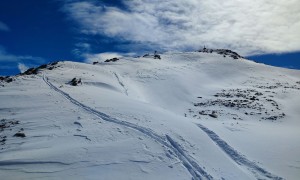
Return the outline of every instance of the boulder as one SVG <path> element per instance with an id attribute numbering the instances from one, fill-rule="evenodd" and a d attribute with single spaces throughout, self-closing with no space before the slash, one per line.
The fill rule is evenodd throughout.
<path id="1" fill-rule="evenodd" d="M 74 78 L 68 83 L 71 84 L 73 86 L 77 86 L 78 84 L 82 84 L 81 78 L 76 79 L 78 78 Z"/>
<path id="2" fill-rule="evenodd" d="M 156 54 L 154 55 L 154 59 L 161 59 L 160 55 Z"/>
<path id="3" fill-rule="evenodd" d="M 22 138 L 26 137 L 25 133 L 21 132 L 17 132 L 14 136 L 15 137 L 22 137 Z"/>

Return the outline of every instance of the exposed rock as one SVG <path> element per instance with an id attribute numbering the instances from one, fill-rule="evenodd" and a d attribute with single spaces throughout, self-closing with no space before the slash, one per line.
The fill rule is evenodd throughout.
<path id="1" fill-rule="evenodd" d="M 119 60 L 118 58 L 114 57 L 115 58 L 105 60 L 104 62 L 115 62 Z"/>
<path id="2" fill-rule="evenodd" d="M 211 114 L 209 114 L 210 117 L 217 118 L 219 116 L 216 114 L 217 113 L 213 111 Z"/>
<path id="3" fill-rule="evenodd" d="M 269 120 L 276 120 L 284 118 L 285 114 L 279 111 L 281 109 L 279 104 L 275 100 L 265 97 L 274 92 L 268 91 L 264 91 L 264 94 L 256 89 L 230 89 L 226 90 L 224 88 L 221 92 L 214 94 L 210 99 L 197 98 L 198 103 L 194 103 L 194 107 L 199 108 L 199 111 L 190 109 L 188 115 L 194 116 L 195 115 L 208 115 L 212 117 L 216 114 L 217 116 L 221 116 L 225 113 L 220 112 L 224 109 L 226 112 L 226 108 L 233 110 L 239 111 L 242 109 L 244 113 L 243 114 L 248 116 L 252 116 L 254 115 L 260 117 L 260 119 Z M 217 109 L 221 108 L 221 111 L 217 113 L 210 113 L 212 108 Z M 229 112 L 227 115 L 231 115 Z M 259 96 L 262 98 L 257 98 Z"/>
<path id="4" fill-rule="evenodd" d="M 20 74 L 22 75 L 28 75 L 37 74 L 39 69 L 37 68 L 30 68 L 23 73 Z"/>
<path id="5" fill-rule="evenodd" d="M 0 82 L 4 82 L 9 83 L 13 81 L 15 80 L 11 77 L 9 76 L 2 77 L 4 76 L 0 76 Z"/>
<path id="6" fill-rule="evenodd" d="M 204 48 L 198 51 L 199 52 L 207 53 L 211 53 L 216 52 L 218 54 L 223 55 L 223 57 L 229 56 L 230 57 L 234 59 L 244 58 L 237 53 L 233 51 L 226 49 L 208 49 L 204 47 Z"/>
<path id="7" fill-rule="evenodd" d="M 68 83 L 71 84 L 73 86 L 77 86 L 78 84 L 82 84 L 81 78 L 76 79 L 78 78 L 74 78 Z"/>
<path id="8" fill-rule="evenodd" d="M 40 66 L 36 69 L 43 69 L 47 68 L 47 64 L 44 64 Z"/>
<path id="9" fill-rule="evenodd" d="M 26 137 L 25 133 L 21 132 L 17 132 L 14 136 L 15 137 L 22 137 L 22 138 Z"/>
<path id="10" fill-rule="evenodd" d="M 160 55 L 155 54 L 154 57 L 154 59 L 161 59 Z"/>
<path id="11" fill-rule="evenodd" d="M 56 61 L 49 64 L 49 65 L 53 66 L 57 65 L 59 61 Z"/>
<path id="12" fill-rule="evenodd" d="M 35 68 L 30 68 L 24 72 L 19 74 L 19 75 L 23 76 L 21 75 L 34 75 L 38 74 L 40 70 L 45 69 L 52 70 L 57 67 L 55 65 L 59 64 L 58 63 L 58 61 L 57 61 L 55 62 L 54 62 L 47 64 L 40 65 L 39 67 Z"/>

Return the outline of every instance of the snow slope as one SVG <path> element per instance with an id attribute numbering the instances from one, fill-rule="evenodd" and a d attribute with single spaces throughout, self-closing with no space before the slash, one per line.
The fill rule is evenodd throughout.
<path id="1" fill-rule="evenodd" d="M 258 64 L 244 59 L 235 59 L 215 53 L 192 52 L 184 53 L 174 52 L 161 55 L 161 61 L 152 57 L 123 58 L 115 62 L 101 62 L 95 65 L 71 62 L 59 62 L 53 70 L 44 69 L 37 75 L 29 75 L 17 76 L 13 82 L 4 84 L 0 89 L 1 150 L 0 163 L 1 179 L 157 179 L 298 179 L 300 175 L 300 111 L 300 72 Z M 82 83 L 75 87 L 68 84 L 74 77 L 81 78 Z M 19 131 L 24 133 L 26 137 L 13 137 Z"/>

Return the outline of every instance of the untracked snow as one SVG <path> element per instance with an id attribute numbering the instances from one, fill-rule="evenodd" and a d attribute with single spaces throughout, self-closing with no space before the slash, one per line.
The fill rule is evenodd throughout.
<path id="1" fill-rule="evenodd" d="M 197 52 L 171 52 L 160 55 L 161 59 L 155 59 L 151 56 L 135 58 L 123 57 L 116 61 L 87 64 L 66 61 L 57 63 L 54 68 L 40 70 L 37 75 L 14 76 L 11 83 L 0 82 L 0 169 L 1 179 L 181 179 L 298 179 L 300 175 L 300 71 L 273 67 L 252 62 L 242 58 L 235 59 L 215 53 Z M 77 86 L 71 86 L 70 81 L 75 78 L 79 82 Z"/>

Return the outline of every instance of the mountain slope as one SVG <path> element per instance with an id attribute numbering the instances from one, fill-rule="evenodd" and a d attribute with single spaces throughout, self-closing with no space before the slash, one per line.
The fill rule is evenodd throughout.
<path id="1" fill-rule="evenodd" d="M 258 64 L 241 58 L 236 59 L 215 53 L 192 52 L 190 53 L 166 53 L 161 56 L 161 61 L 150 56 L 138 58 L 123 58 L 114 62 L 95 63 L 95 65 L 70 62 L 59 62 L 52 70 L 44 69 L 36 75 L 27 75 L 16 77 L 12 83 L 3 83 L 4 87 L 0 87 L 1 97 L 0 108 L 2 123 L 1 139 L 5 139 L 1 146 L 0 171 L 5 179 L 60 178 L 66 177 L 74 179 L 144 179 L 293 179 L 299 178 L 300 158 L 299 105 L 300 99 L 300 72 Z M 74 78 L 81 79 L 81 83 L 74 87 L 68 83 Z M 24 138 L 12 136 L 19 131 L 25 134 Z"/>

